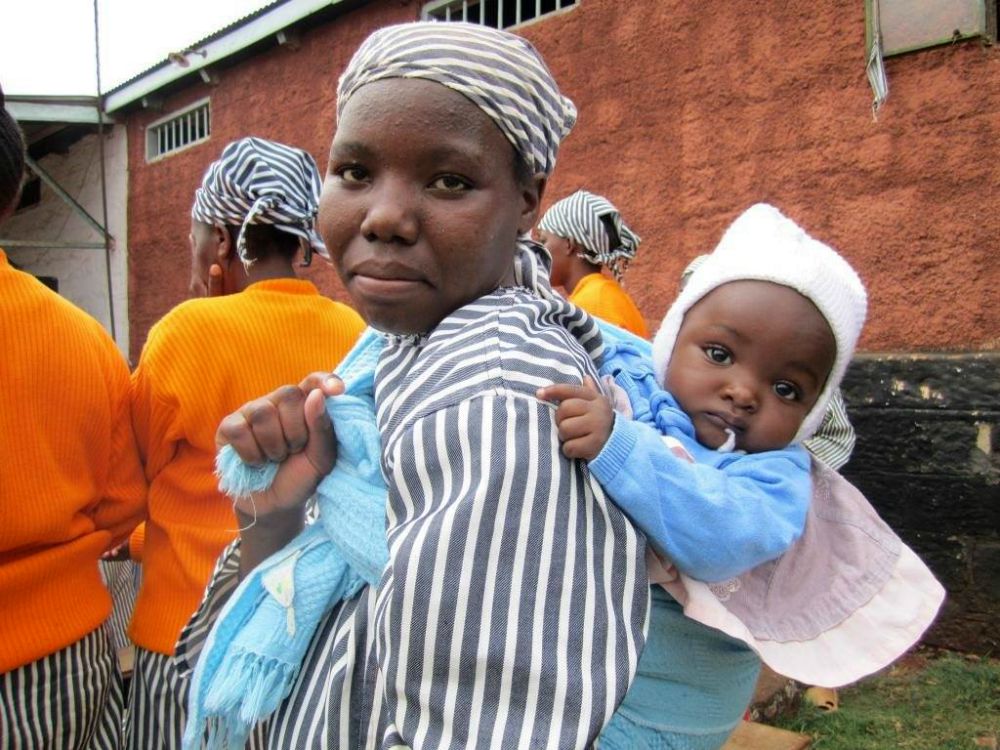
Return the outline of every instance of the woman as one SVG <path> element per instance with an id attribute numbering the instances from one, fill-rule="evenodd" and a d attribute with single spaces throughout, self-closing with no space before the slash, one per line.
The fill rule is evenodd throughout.
<path id="1" fill-rule="evenodd" d="M 3 343 L 0 406 L 0 590 L 0 744 L 5 748 L 57 748 L 69 750 L 117 750 L 120 746 L 124 699 L 115 651 L 102 625 L 111 613 L 111 599 L 100 575 L 97 558 L 111 546 L 121 543 L 145 514 L 146 487 L 132 431 L 128 395 L 128 366 L 110 336 L 94 319 L 26 273 L 15 269 L 0 249 L 0 339 Z M 0 225 L 16 210 L 25 167 L 25 144 L 19 125 L 6 110 L 0 90 Z"/>
<path id="2" fill-rule="evenodd" d="M 299 251 L 327 253 L 313 226 L 321 180 L 314 159 L 306 151 L 259 138 L 243 138 L 224 147 L 221 157 L 210 165 L 195 195 L 191 221 L 191 292 L 202 297 L 214 286 L 213 297 L 189 300 L 172 309 L 151 329 L 132 378 L 131 397 L 135 433 L 149 483 L 148 520 L 133 537 L 128 548 L 142 563 L 142 579 L 128 633 L 137 646 L 127 730 L 128 747 L 141 748 L 179 748 L 186 718 L 187 681 L 177 670 L 172 654 L 181 629 L 196 609 L 217 556 L 237 534 L 231 501 L 219 492 L 214 471 L 215 431 L 221 418 L 250 397 L 340 361 L 365 326 L 352 309 L 322 296 L 311 282 L 297 278 L 293 264 Z"/>
<path id="3" fill-rule="evenodd" d="M 570 293 L 568 299 L 591 314 L 644 338 L 649 338 L 649 332 L 644 319 L 632 299 L 621 286 L 624 273 L 629 263 L 634 257 L 641 240 L 624 222 L 619 212 L 607 199 L 584 190 L 580 190 L 554 204 L 544 215 L 538 225 L 538 236 L 552 257 L 551 281 L 554 286 L 561 286 Z M 608 268 L 614 278 L 602 274 L 603 267 Z"/>
<path id="4" fill-rule="evenodd" d="M 290 693 L 271 718 L 269 747 L 344 747 L 591 746 L 625 694 L 641 649 L 648 605 L 643 541 L 578 462 L 561 455 L 552 407 L 536 399 L 536 387 L 555 378 L 595 379 L 602 339 L 594 320 L 550 291 L 539 247 L 522 238 L 533 226 L 559 143 L 576 118 L 530 43 L 507 33 L 468 24 L 417 23 L 381 29 L 362 44 L 339 83 L 337 124 L 318 225 L 351 297 L 370 325 L 386 334 L 374 374 L 373 392 L 381 441 L 381 465 L 388 487 L 388 564 L 377 586 L 365 585 L 341 603 L 342 588 L 315 627 L 302 661 L 269 676 L 259 693 Z M 242 504 L 241 542 L 223 560 L 181 648 L 197 649 L 240 567 L 250 583 L 257 563 L 303 531 L 305 501 L 333 466 L 334 452 L 321 392 L 286 388 L 249 404 L 223 421 L 219 437 L 249 459 L 283 461 L 270 488 Z M 287 596 L 285 630 L 294 641 L 302 628 L 298 556 L 271 558 L 262 588 L 276 598 Z M 239 681 L 228 677 L 245 652 L 220 655 L 215 645 L 228 637 L 236 604 L 224 611 L 198 672 L 220 675 L 193 699 L 229 692 Z M 246 713 L 222 710 L 217 738 L 237 745 L 247 733 Z M 197 747 L 201 727 L 193 726 L 186 739 Z"/>

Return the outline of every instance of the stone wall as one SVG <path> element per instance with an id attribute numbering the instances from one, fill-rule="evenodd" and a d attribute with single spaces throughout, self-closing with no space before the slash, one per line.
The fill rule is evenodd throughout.
<path id="1" fill-rule="evenodd" d="M 992 654 L 1000 647 L 1000 414 L 1000 356 L 996 352 L 973 355 L 862 355 L 852 364 L 844 383 L 844 392 L 858 436 L 854 455 L 843 473 L 863 491 L 883 517 L 928 564 L 944 585 L 949 595 L 936 624 L 925 638 L 929 643 Z"/>

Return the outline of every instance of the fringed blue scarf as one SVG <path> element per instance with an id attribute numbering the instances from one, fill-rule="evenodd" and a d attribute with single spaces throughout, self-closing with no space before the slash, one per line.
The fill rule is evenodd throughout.
<path id="1" fill-rule="evenodd" d="M 381 444 L 375 418 L 374 371 L 383 343 L 383 337 L 369 328 L 336 370 L 345 383 L 345 394 L 327 399 L 326 408 L 334 423 L 338 449 L 335 468 L 317 487 L 318 520 L 244 579 L 223 608 L 206 643 L 193 674 L 188 706 L 189 716 L 182 746 L 187 750 L 197 750 L 207 734 L 207 748 L 242 748 L 255 724 L 273 712 L 290 693 L 306 651 L 320 622 L 336 603 L 352 596 L 367 583 L 376 584 L 388 559 L 385 535 L 385 507 L 387 490 L 380 470 Z M 278 464 L 250 468 L 227 445 L 216 459 L 221 490 L 234 497 L 245 497 L 271 486 Z"/>

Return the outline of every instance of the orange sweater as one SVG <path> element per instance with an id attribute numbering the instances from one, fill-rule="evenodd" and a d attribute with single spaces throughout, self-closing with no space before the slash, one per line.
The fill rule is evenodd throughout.
<path id="1" fill-rule="evenodd" d="M 586 276 L 578 283 L 568 300 L 593 315 L 644 338 L 649 338 L 649 332 L 643 317 L 630 297 L 615 280 L 596 272 Z"/>
<path id="2" fill-rule="evenodd" d="M 172 655 L 179 632 L 197 607 L 217 557 L 238 531 L 230 500 L 218 492 L 214 469 L 216 428 L 223 417 L 248 401 L 285 384 L 298 382 L 311 371 L 332 369 L 345 355 L 364 328 L 364 321 L 351 308 L 321 296 L 311 283 L 293 278 L 256 282 L 241 293 L 219 298 L 190 300 L 177 306 L 151 329 L 132 380 L 132 406 L 135 431 L 149 484 L 149 511 L 142 554 L 142 582 L 128 632 L 141 648 Z"/>
<path id="3" fill-rule="evenodd" d="M 0 250 L 0 340 L 4 345 L 0 363 L 0 622 L 0 674 L 27 664 L 72 644 L 100 625 L 110 613 L 111 600 L 99 574 L 98 556 L 124 539 L 143 515 L 146 489 L 131 428 L 128 397 L 129 375 L 125 361 L 104 329 L 93 319 L 29 275 L 13 269 Z"/>

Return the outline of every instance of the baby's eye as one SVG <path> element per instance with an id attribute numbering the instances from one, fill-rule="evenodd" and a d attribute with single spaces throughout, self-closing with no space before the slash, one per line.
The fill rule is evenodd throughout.
<path id="1" fill-rule="evenodd" d="M 703 348 L 703 350 L 710 361 L 717 364 L 731 364 L 732 362 L 731 354 L 728 350 L 720 346 L 710 345 Z"/>
<path id="2" fill-rule="evenodd" d="M 450 175 L 443 175 L 435 179 L 431 184 L 431 188 L 447 192 L 456 193 L 468 190 L 471 186 L 467 181 L 460 177 L 448 174 Z"/>
<path id="3" fill-rule="evenodd" d="M 801 395 L 799 389 L 793 384 L 788 382 L 780 381 L 773 386 L 775 394 L 781 399 L 791 401 L 796 401 L 800 399 Z"/>
<path id="4" fill-rule="evenodd" d="M 337 169 L 336 173 L 344 182 L 351 183 L 358 183 L 366 181 L 368 176 L 366 170 L 359 166 L 355 165 L 348 165 Z"/>

